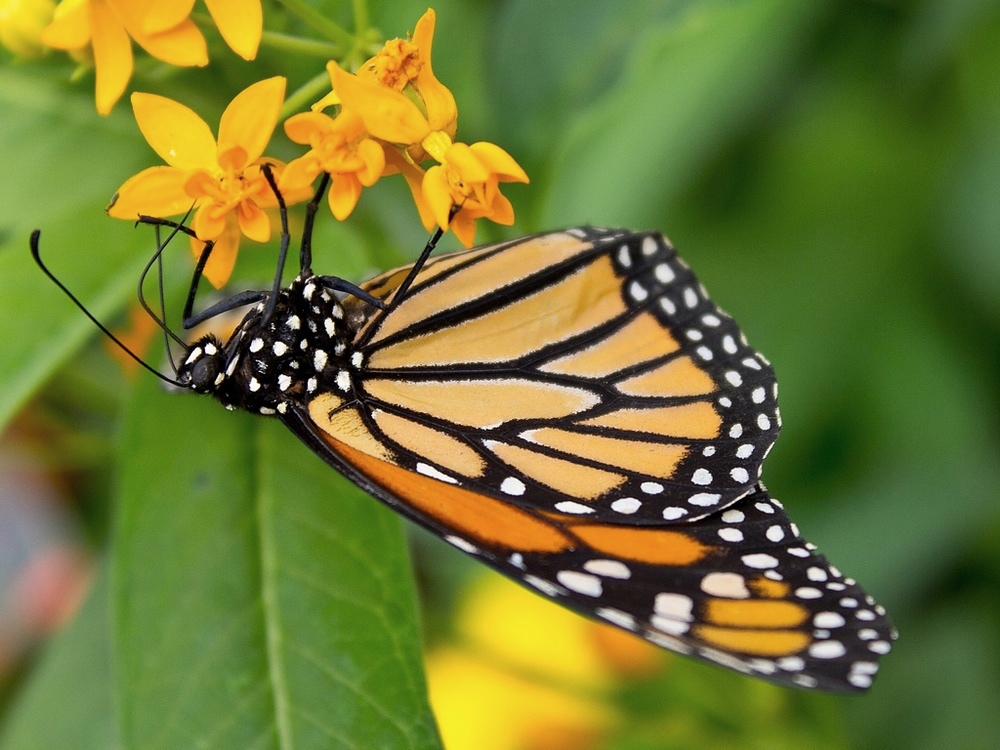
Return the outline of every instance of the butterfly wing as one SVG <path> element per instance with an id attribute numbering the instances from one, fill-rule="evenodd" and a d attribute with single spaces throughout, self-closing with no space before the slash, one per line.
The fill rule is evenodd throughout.
<path id="1" fill-rule="evenodd" d="M 779 503 L 760 484 L 728 508 L 689 523 L 657 526 L 612 524 L 590 518 L 523 507 L 408 470 L 339 441 L 317 427 L 305 410 L 290 410 L 283 419 L 315 451 L 354 482 L 407 517 L 500 572 L 571 609 L 638 634 L 661 647 L 780 684 L 839 692 L 853 692 L 868 689 L 878 668 L 878 658 L 889 651 L 896 634 L 880 606 L 851 579 L 846 578 L 803 540 Z"/>
<path id="2" fill-rule="evenodd" d="M 343 394 L 311 402 L 312 419 L 341 435 L 351 420 L 350 434 L 376 436 L 387 459 L 412 470 L 434 476 L 525 507 L 583 515 L 611 522 L 646 523 L 696 519 L 726 506 L 751 491 L 779 428 L 774 372 L 764 358 L 749 348 L 733 320 L 716 306 L 667 241 L 659 235 L 573 229 L 442 257 L 424 267 L 401 304 L 365 322 L 358 333 L 358 368 L 351 393 L 363 407 L 350 416 L 342 410 Z M 389 297 L 407 269 L 399 269 L 364 285 L 374 295 Z"/>
<path id="3" fill-rule="evenodd" d="M 779 427 L 774 376 L 766 360 L 749 348 L 734 322 L 713 303 L 667 242 L 657 235 L 574 229 L 436 258 L 424 267 L 405 298 L 386 314 L 369 315 L 359 304 L 347 308 L 357 330 L 350 371 L 339 370 L 308 403 L 293 404 L 280 418 L 314 450 L 361 487 L 471 555 L 570 608 L 642 635 L 660 646 L 784 684 L 839 691 L 865 690 L 894 634 L 880 607 L 809 546 L 756 478 Z M 364 284 L 376 296 L 390 299 L 408 271 L 404 267 Z"/>

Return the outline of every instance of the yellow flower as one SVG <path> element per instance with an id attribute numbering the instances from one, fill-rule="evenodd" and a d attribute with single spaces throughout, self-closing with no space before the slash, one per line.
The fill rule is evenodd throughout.
<path id="1" fill-rule="evenodd" d="M 425 147 L 442 163 L 427 170 L 421 185 L 422 195 L 438 225 L 445 229 L 451 228 L 460 241 L 468 248 L 473 244 L 475 230 L 475 220 L 485 218 L 503 225 L 513 225 L 514 215 L 510 201 L 500 193 L 499 182 L 529 182 L 528 177 L 515 160 L 500 147 L 488 142 L 480 142 L 469 145 L 451 142 L 439 136 L 425 141 Z M 457 213 L 451 218 L 451 210 L 458 207 Z"/>
<path id="2" fill-rule="evenodd" d="M 435 19 L 434 9 L 429 9 L 418 22 L 411 40 L 394 39 L 388 41 L 380 52 L 363 64 L 356 75 L 344 72 L 333 60 L 327 65 L 334 91 L 315 105 L 312 109 L 320 109 L 333 104 L 341 104 L 358 112 L 372 137 L 406 148 L 410 160 L 417 164 L 427 157 L 421 143 L 428 134 L 439 131 L 454 139 L 457 127 L 457 108 L 451 91 L 438 81 L 432 70 L 431 56 Z"/>
<path id="3" fill-rule="evenodd" d="M 204 0 L 214 22 L 224 40 L 231 49 L 246 60 L 252 60 L 256 57 L 263 30 L 263 18 L 260 0 Z"/>
<path id="4" fill-rule="evenodd" d="M 194 0 L 64 0 L 56 9 L 52 23 L 42 31 L 41 41 L 50 47 L 66 50 L 78 57 L 91 57 L 96 71 L 96 105 L 100 114 L 107 114 L 124 92 L 133 70 L 131 38 L 152 56 L 170 64 L 180 66 L 205 66 L 208 61 L 205 39 L 189 16 Z M 249 59 L 254 55 L 262 32 L 262 24 L 259 0 L 206 0 L 206 4 L 224 39 L 239 54 Z"/>
<path id="5" fill-rule="evenodd" d="M 310 151 L 289 163 L 282 174 L 281 188 L 283 193 L 307 188 L 320 172 L 328 172 L 332 178 L 328 199 L 331 211 L 338 220 L 344 220 L 351 214 L 359 199 L 362 188 L 374 185 L 382 174 L 386 163 L 382 146 L 367 136 L 362 118 L 352 110 L 344 109 L 336 118 L 317 112 L 300 113 L 289 118 L 284 125 L 286 133 L 293 142 L 310 145 Z"/>
<path id="6" fill-rule="evenodd" d="M 54 0 L 0 0 L 0 43 L 20 58 L 31 59 L 39 57 L 45 51 L 41 41 L 41 30 L 51 22 L 55 5 Z"/>
<path id="7" fill-rule="evenodd" d="M 285 91 L 285 78 L 274 77 L 252 85 L 235 97 L 222 114 L 217 142 L 207 124 L 192 110 L 167 98 L 141 93 L 132 94 L 133 108 L 139 127 L 149 144 L 169 165 L 148 168 L 126 181 L 112 200 L 107 212 L 113 217 L 134 220 L 139 214 L 160 217 L 176 215 L 194 206 L 196 210 L 192 227 L 200 240 L 217 242 L 204 276 L 217 288 L 229 279 L 237 255 L 241 234 L 259 242 L 268 241 L 271 231 L 270 219 L 261 209 L 276 206 L 276 198 L 261 169 L 264 163 L 272 164 L 276 179 L 284 165 L 274 160 L 261 158 L 277 122 Z M 282 194 L 287 202 L 294 202 L 299 196 Z M 197 256 L 201 246 L 195 241 L 192 248 Z"/>
<path id="8" fill-rule="evenodd" d="M 295 136 L 285 127 L 291 139 L 312 145 L 312 149 L 294 169 L 295 185 L 311 181 L 321 170 L 335 176 L 329 202 L 336 217 L 345 218 L 355 207 L 362 187 L 375 183 L 379 175 L 402 174 L 406 180 L 426 229 L 431 230 L 435 223 L 445 229 L 452 228 L 465 246 L 472 246 L 477 218 L 486 218 L 509 226 L 515 221 L 511 203 L 499 192 L 499 182 L 529 182 L 526 173 L 505 151 L 490 143 L 463 144 L 453 142 L 457 126 L 457 109 L 453 95 L 434 75 L 431 62 L 435 15 L 431 8 L 418 21 L 411 40 L 392 39 L 354 75 L 345 71 L 333 60 L 327 66 L 334 91 L 313 106 L 313 117 L 328 105 L 341 107 L 336 121 L 309 120 L 311 131 Z M 425 173 L 420 164 L 431 156 L 441 163 Z M 340 159 L 351 157 L 345 165 L 334 164 L 333 153 Z M 374 146 L 382 146 L 383 159 L 378 161 Z M 320 129 L 329 140 L 318 146 Z M 330 123 L 349 117 L 338 129 Z M 331 156 L 320 155 L 324 147 Z"/>

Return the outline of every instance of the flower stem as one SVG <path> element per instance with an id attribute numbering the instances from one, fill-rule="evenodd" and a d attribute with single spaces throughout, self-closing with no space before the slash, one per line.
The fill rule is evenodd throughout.
<path id="1" fill-rule="evenodd" d="M 272 49 L 284 51 L 325 59 L 336 59 L 343 54 L 343 48 L 340 44 L 302 38 L 276 32 L 264 31 L 261 40 L 262 44 Z"/>
<path id="2" fill-rule="evenodd" d="M 304 0 L 278 0 L 286 9 L 300 18 L 330 40 L 346 49 L 353 49 L 355 42 L 355 36 L 328 19 Z"/>
<path id="3" fill-rule="evenodd" d="M 282 121 L 293 114 L 308 110 L 311 104 L 329 92 L 330 88 L 330 75 L 324 71 L 311 79 L 288 96 L 281 110 L 279 118 Z"/>
<path id="4" fill-rule="evenodd" d="M 352 4 L 355 22 L 355 33 L 357 40 L 364 40 L 370 27 L 370 22 L 366 0 L 353 0 Z"/>

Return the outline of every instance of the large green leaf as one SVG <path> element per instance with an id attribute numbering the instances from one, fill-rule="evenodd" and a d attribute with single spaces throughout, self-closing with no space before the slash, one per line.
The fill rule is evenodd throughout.
<path id="1" fill-rule="evenodd" d="M 432 748 L 440 746 L 426 697 L 413 585 L 399 520 L 308 452 L 278 421 L 226 412 L 207 399 L 166 394 L 146 384 L 134 400 L 124 428 L 120 506 L 114 547 L 112 598 L 121 738 L 124 747 L 151 750 L 198 747 L 204 750 L 237 748 Z"/>

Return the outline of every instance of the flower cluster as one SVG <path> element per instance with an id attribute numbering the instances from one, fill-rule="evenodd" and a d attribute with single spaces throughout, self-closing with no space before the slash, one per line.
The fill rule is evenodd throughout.
<path id="1" fill-rule="evenodd" d="M 208 62 L 207 46 L 202 34 L 190 17 L 194 0 L 64 0 L 55 8 L 51 23 L 40 31 L 39 42 L 46 46 L 67 51 L 81 62 L 91 63 L 96 71 L 96 105 L 100 114 L 108 114 L 124 92 L 133 71 L 132 40 L 152 56 L 170 64 L 180 66 L 205 66 Z M 254 59 L 262 34 L 262 13 L 259 0 L 205 0 L 209 12 L 227 44 L 244 59 Z"/>
<path id="2" fill-rule="evenodd" d="M 201 241 L 216 243 L 205 276 L 217 287 L 228 281 L 242 237 L 265 242 L 271 234 L 271 221 L 263 209 L 276 206 L 276 198 L 261 168 L 269 164 L 286 205 L 309 197 L 318 176 L 325 173 L 330 179 L 328 202 L 332 214 L 342 221 L 353 212 L 362 191 L 386 175 L 401 173 L 409 186 L 425 229 L 452 229 L 463 245 L 472 246 L 476 220 L 482 217 L 507 226 L 514 222 L 513 207 L 498 187 L 501 182 L 528 182 L 527 175 L 510 155 L 493 143 L 456 143 L 457 110 L 453 94 L 435 78 L 430 62 L 435 19 L 434 10 L 428 10 L 416 25 L 412 39 L 392 39 L 355 74 L 344 71 L 335 61 L 327 65 L 333 91 L 308 111 L 290 116 L 283 124 L 289 140 L 308 147 L 306 153 L 286 164 L 263 155 L 281 113 L 285 90 L 285 78 L 275 77 L 252 85 L 236 97 L 224 112 L 216 141 L 206 123 L 187 107 L 162 97 L 139 93 L 132 95 L 134 113 L 144 137 L 168 165 L 146 169 L 123 184 L 107 210 L 112 217 L 134 220 L 139 214 L 164 218 L 194 208 L 195 253 L 201 251 Z M 113 0 L 88 0 L 93 7 Z M 425 170 L 422 164 L 432 159 L 435 163 Z"/>
<path id="3" fill-rule="evenodd" d="M 463 244 L 471 247 L 477 218 L 486 218 L 505 225 L 513 224 L 513 209 L 499 190 L 499 182 L 528 182 L 527 175 L 505 151 L 490 143 L 456 144 L 457 108 L 452 94 L 433 74 L 431 58 L 435 13 L 429 9 L 417 23 L 411 40 L 393 39 L 352 75 L 332 61 L 328 66 L 333 92 L 312 107 L 314 111 L 293 116 L 284 125 L 291 140 L 311 147 L 308 153 L 291 163 L 281 186 L 302 187 L 323 170 L 331 175 L 330 209 L 339 220 L 347 217 L 356 205 L 362 187 L 370 186 L 383 175 L 401 173 L 407 181 L 425 227 L 429 230 L 435 225 L 452 230 Z M 426 171 L 419 165 L 430 158 L 438 163 Z M 331 105 L 339 110 L 333 118 L 322 111 Z"/>

